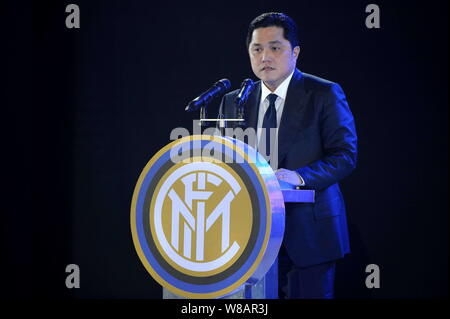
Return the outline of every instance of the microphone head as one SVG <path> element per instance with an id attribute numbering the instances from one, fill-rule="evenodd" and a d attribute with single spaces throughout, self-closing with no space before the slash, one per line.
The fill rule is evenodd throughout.
<path id="1" fill-rule="evenodd" d="M 217 81 L 215 85 L 215 86 L 219 86 L 221 87 L 223 91 L 228 91 L 231 87 L 231 82 L 227 79 L 220 79 L 222 80 Z"/>
<path id="2" fill-rule="evenodd" d="M 251 92 L 253 88 L 254 84 L 253 80 L 249 78 L 248 78 L 244 80 L 243 81 L 241 84 L 241 90 L 245 90 L 247 92 Z"/>
<path id="3" fill-rule="evenodd" d="M 226 79 L 222 79 L 218 81 L 209 89 L 188 104 L 185 108 L 185 111 L 189 111 L 188 112 L 196 110 L 202 106 L 206 106 L 212 99 L 221 94 L 223 94 L 230 90 L 231 86 L 230 80 Z"/>
<path id="4" fill-rule="evenodd" d="M 238 107 L 243 106 L 246 102 L 254 86 L 254 82 L 250 78 L 246 78 L 241 84 L 241 88 L 236 98 L 235 102 Z"/>

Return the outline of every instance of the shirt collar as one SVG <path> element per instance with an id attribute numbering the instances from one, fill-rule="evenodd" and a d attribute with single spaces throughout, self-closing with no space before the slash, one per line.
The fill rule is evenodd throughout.
<path id="1" fill-rule="evenodd" d="M 269 94 L 273 93 L 280 97 L 284 100 L 286 99 L 287 91 L 290 81 L 295 71 L 295 67 L 294 69 L 290 75 L 278 86 L 274 92 L 271 92 L 261 80 L 261 102 L 262 102 L 266 99 Z"/>

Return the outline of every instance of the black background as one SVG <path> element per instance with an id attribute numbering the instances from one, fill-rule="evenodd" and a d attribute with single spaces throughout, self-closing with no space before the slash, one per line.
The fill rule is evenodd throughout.
<path id="1" fill-rule="evenodd" d="M 197 114 L 183 112 L 186 103 L 222 78 L 228 78 L 236 89 L 244 78 L 253 77 L 245 45 L 246 30 L 250 21 L 262 12 L 279 11 L 289 14 L 299 24 L 301 49 L 298 65 L 300 70 L 337 82 L 343 87 L 356 121 L 359 141 L 358 168 L 341 183 L 348 213 L 352 253 L 338 263 L 335 295 L 340 298 L 448 298 L 448 1 L 376 1 L 381 11 L 381 29 L 368 29 L 365 25 L 367 1 L 270 1 L 210 2 L 92 1 L 63 1 L 1 2 L 2 31 L 5 35 L 3 49 L 14 58 L 4 61 L 5 99 L 3 125 L 6 151 L 3 180 L 4 211 L 2 225 L 2 296 L 49 298 L 161 298 L 161 289 L 140 263 L 132 242 L 129 218 L 132 192 L 140 172 L 150 158 L 168 142 L 171 130 L 176 127 L 190 128 Z M 70 290 L 65 287 L 65 266 L 74 263 L 80 266 L 82 288 Z M 365 287 L 365 266 L 376 263 L 381 269 L 381 288 L 370 290 Z M 72 2 L 80 6 L 81 29 L 67 29 L 65 8 Z M 217 101 L 210 106 L 210 114 L 215 117 L 218 105 Z"/>

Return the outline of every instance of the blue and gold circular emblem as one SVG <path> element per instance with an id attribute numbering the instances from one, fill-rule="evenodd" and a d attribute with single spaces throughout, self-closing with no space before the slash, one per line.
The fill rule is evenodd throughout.
<path id="1" fill-rule="evenodd" d="M 238 140 L 216 136 L 195 135 L 182 138 L 171 143 L 162 149 L 150 160 L 141 173 L 134 191 L 131 210 L 131 227 L 134 244 L 140 259 L 147 270 L 156 281 L 174 294 L 188 298 L 216 298 L 229 294 L 247 282 L 254 283 L 262 277 L 276 258 L 284 230 L 284 206 L 283 197 L 273 171 L 264 159 L 258 157 L 255 150 Z"/>

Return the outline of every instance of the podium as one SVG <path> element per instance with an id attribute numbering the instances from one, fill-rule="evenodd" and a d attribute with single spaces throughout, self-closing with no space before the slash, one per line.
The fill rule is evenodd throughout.
<path id="1" fill-rule="evenodd" d="M 234 292 L 221 298 L 224 299 L 278 299 L 278 257 L 263 278 L 255 284 L 250 284 L 246 283 Z M 284 198 L 284 203 L 314 203 L 315 191 L 313 190 L 299 189 L 289 184 L 279 180 L 280 187 Z M 164 288 L 163 289 L 163 299 L 185 299 L 177 295 Z"/>
<path id="2" fill-rule="evenodd" d="M 240 299 L 278 299 L 278 269 L 277 258 L 284 234 L 285 212 L 284 203 L 314 203 L 314 191 L 302 189 L 278 180 L 269 164 L 255 149 L 240 140 L 229 137 L 201 135 L 184 136 L 162 148 L 147 164 L 141 174 L 134 190 L 131 208 L 131 230 L 136 251 L 142 263 L 149 273 L 163 288 L 163 299 L 217 298 Z"/>

